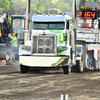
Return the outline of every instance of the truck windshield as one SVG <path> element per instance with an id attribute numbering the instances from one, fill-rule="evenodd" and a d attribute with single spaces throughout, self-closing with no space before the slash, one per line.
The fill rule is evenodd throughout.
<path id="1" fill-rule="evenodd" d="M 25 19 L 21 17 L 20 18 L 16 18 L 12 19 L 13 24 L 12 22 L 13 31 L 17 33 L 16 36 L 17 34 L 17 39 L 19 39 L 23 40 L 24 39 L 24 35 L 23 30 L 25 26 Z"/>
<path id="2" fill-rule="evenodd" d="M 24 19 L 22 18 L 14 18 L 13 21 L 13 28 L 16 33 L 23 33 L 24 23 Z"/>
<path id="3" fill-rule="evenodd" d="M 44 29 L 46 30 L 50 29 L 48 30 L 64 30 L 65 26 L 65 23 L 63 22 L 33 22 L 33 29 L 38 30 Z"/>

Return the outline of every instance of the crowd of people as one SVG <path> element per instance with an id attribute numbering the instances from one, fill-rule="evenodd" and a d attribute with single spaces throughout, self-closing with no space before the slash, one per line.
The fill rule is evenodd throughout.
<path id="1" fill-rule="evenodd" d="M 16 34 L 17 33 L 13 32 L 12 36 L 11 33 L 9 33 L 7 38 L 6 39 L 6 47 L 7 51 L 6 58 L 6 63 L 7 65 L 11 64 L 16 63 L 15 59 L 15 55 L 17 50 L 17 39 Z"/>

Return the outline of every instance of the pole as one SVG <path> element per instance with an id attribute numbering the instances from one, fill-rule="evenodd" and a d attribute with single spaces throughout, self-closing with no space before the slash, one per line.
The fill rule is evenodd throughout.
<path id="1" fill-rule="evenodd" d="M 26 0 L 26 17 L 25 26 L 25 30 L 27 30 L 24 35 L 24 43 L 25 45 L 25 41 L 28 40 L 29 40 L 29 22 L 30 10 L 30 1 L 32 0 Z"/>
<path id="2" fill-rule="evenodd" d="M 73 26 L 72 39 L 72 49 L 74 54 L 73 55 L 73 62 L 75 65 L 76 61 L 76 25 L 77 27 L 76 22 L 76 0 L 73 0 L 72 3 L 72 18 L 74 21 Z"/>

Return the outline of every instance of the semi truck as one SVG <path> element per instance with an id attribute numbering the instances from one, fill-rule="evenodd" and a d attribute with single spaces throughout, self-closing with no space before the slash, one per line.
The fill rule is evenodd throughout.
<path id="1" fill-rule="evenodd" d="M 20 46 L 19 51 L 19 61 L 21 73 L 25 73 L 29 70 L 27 69 L 32 67 L 37 68 L 63 68 L 64 74 L 68 74 L 71 72 L 69 71 L 74 71 L 74 69 L 79 72 L 83 72 L 84 56 L 83 55 L 83 46 L 77 45 L 76 47 L 76 27 L 74 27 L 76 23 L 76 22 L 75 18 L 71 19 L 70 16 L 66 15 L 54 15 L 56 14 L 50 15 L 51 14 L 45 15 L 38 15 L 34 14 L 32 17 L 32 28 L 31 41 L 28 37 L 29 34 L 27 33 L 26 32 L 25 44 Z M 80 51 L 81 51 L 80 55 L 76 56 L 76 49 L 78 53 Z M 29 3 L 27 0 L 27 10 L 28 8 Z M 74 7 L 73 8 L 73 15 L 75 14 Z M 28 16 L 28 12 L 26 12 L 26 19 Z M 74 1 L 75 0 L 73 0 L 73 4 L 74 4 Z"/>
<path id="2" fill-rule="evenodd" d="M 31 41 L 29 38 L 25 38 L 25 44 L 20 46 L 19 51 L 19 61 L 21 73 L 25 73 L 29 70 L 27 69 L 32 67 L 35 68 L 63 68 L 64 74 L 68 74 L 72 71 L 73 72 L 83 72 L 84 69 L 100 69 L 99 66 L 100 59 L 99 55 L 100 50 L 99 49 L 99 36 L 100 38 L 99 31 L 99 9 L 92 10 L 91 7 L 89 7 L 85 6 L 85 0 L 77 0 L 73 0 L 72 5 L 72 18 L 69 17 L 71 16 L 65 15 L 54 15 L 56 14 L 50 15 L 51 14 L 45 15 L 36 15 L 36 14 L 32 16 L 32 28 Z M 83 21 L 88 22 L 87 27 L 83 27 Z M 29 35 L 27 32 L 26 37 L 27 37 Z M 75 6 L 78 4 L 78 7 Z M 79 9 L 77 12 L 77 8 Z M 25 14 L 28 15 L 28 14 L 29 13 Z"/>
<path id="3" fill-rule="evenodd" d="M 72 66 L 76 64 L 75 58 L 76 59 L 74 51 L 75 50 L 74 45 L 75 47 L 75 38 L 74 33 L 72 29 L 72 24 L 73 20 L 71 20 L 69 16 L 56 15 L 33 15 L 32 18 L 32 22 L 33 26 L 32 29 L 31 40 L 27 40 L 25 41 L 25 45 L 21 45 L 19 49 L 19 62 L 21 70 L 22 74 L 23 73 L 27 72 L 28 68 L 31 67 L 35 67 L 40 68 L 40 67 L 44 68 L 51 67 L 60 68 L 62 67 L 64 71 L 65 74 L 68 74 L 70 71 Z M 83 66 L 81 61 L 82 61 L 82 56 L 78 57 L 78 66 L 77 66 L 80 72 L 84 71 L 83 70 Z M 81 51 L 82 53 L 82 50 Z"/>

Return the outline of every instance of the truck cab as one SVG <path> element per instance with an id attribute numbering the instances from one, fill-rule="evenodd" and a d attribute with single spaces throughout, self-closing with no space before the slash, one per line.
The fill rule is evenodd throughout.
<path id="1" fill-rule="evenodd" d="M 19 46 L 22 44 L 24 44 L 24 34 L 25 26 L 25 22 L 26 18 L 25 20 L 25 15 L 17 15 L 17 12 L 16 14 L 11 16 L 11 20 L 12 18 L 11 23 L 11 33 L 15 32 L 16 33 L 17 41 L 17 46 L 16 57 L 15 55 L 16 59 L 17 61 L 19 58 L 18 53 L 19 55 Z"/>
<path id="2" fill-rule="evenodd" d="M 69 16 L 67 15 L 64 16 L 60 15 L 33 15 L 32 18 L 32 29 L 31 40 L 29 40 L 25 41 L 25 45 L 21 45 L 19 49 L 19 61 L 21 72 L 27 72 L 28 67 L 36 67 L 41 68 L 39 67 L 46 68 L 51 67 L 57 68 L 61 68 L 61 66 L 64 70 L 64 73 L 67 74 L 69 73 L 71 67 L 70 66 L 74 61 L 74 57 L 72 57 L 72 52 L 74 44 L 74 37 L 72 29 L 72 22 Z"/>

